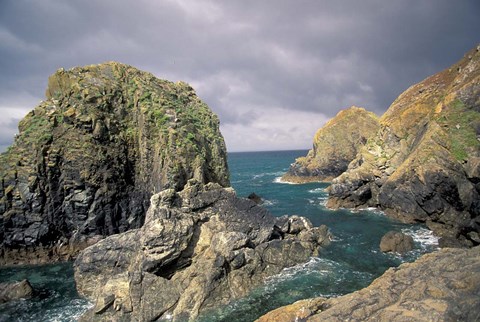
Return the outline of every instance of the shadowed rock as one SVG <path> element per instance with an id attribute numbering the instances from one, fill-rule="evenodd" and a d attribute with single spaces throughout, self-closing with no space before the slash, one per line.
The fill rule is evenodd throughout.
<path id="1" fill-rule="evenodd" d="M 126 321 L 148 321 L 171 315 L 176 320 L 194 319 L 200 311 L 226 304 L 233 299 L 244 296 L 255 286 L 260 284 L 267 277 L 278 273 L 284 268 L 308 261 L 310 257 L 318 255 L 321 247 L 329 244 L 331 236 L 325 226 L 315 227 L 305 218 L 296 216 L 276 218 L 250 200 L 237 198 L 232 188 L 224 188 L 212 183 L 205 185 L 191 180 L 182 191 L 166 190 L 152 197 L 143 228 L 109 237 L 86 249 L 79 255 L 75 263 L 75 278 L 79 292 L 95 303 L 95 307 L 83 317 L 84 321 L 108 321 L 112 319 Z"/>
<path id="2" fill-rule="evenodd" d="M 335 208 L 344 207 L 349 208 L 378 207 L 384 210 L 387 215 L 405 222 L 425 222 L 434 233 L 451 242 L 439 242 L 443 245 L 471 246 L 480 244 L 480 178 L 479 173 L 480 145 L 480 51 L 476 47 L 455 65 L 412 86 L 399 96 L 380 119 L 380 128 L 376 135 L 369 140 L 349 166 L 348 170 L 333 180 L 328 190 L 329 194 L 328 207 Z"/>
<path id="3" fill-rule="evenodd" d="M 61 69 L 49 78 L 46 99 L 19 122 L 19 134 L 10 148 L 0 156 L 0 240 L 3 251 L 0 264 L 31 263 L 71 258 L 81 249 L 106 236 L 142 226 L 151 195 L 169 187 L 180 191 L 189 179 L 194 178 L 201 182 L 216 182 L 223 186 L 229 186 L 225 144 L 219 130 L 219 120 L 199 98 L 188 84 L 181 82 L 174 83 L 158 79 L 151 74 L 126 65 L 112 62 L 103 64 L 74 68 L 70 70 Z"/>

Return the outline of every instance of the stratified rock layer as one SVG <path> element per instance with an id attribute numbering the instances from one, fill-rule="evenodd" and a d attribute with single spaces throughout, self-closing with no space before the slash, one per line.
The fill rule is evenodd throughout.
<path id="1" fill-rule="evenodd" d="M 380 120 L 381 126 L 376 136 L 370 139 L 355 159 L 349 166 L 348 170 L 333 181 L 329 189 L 329 198 L 327 206 L 334 208 L 380 207 L 388 215 L 406 222 L 425 222 L 437 234 L 444 237 L 439 241 L 443 246 L 452 245 L 475 245 L 480 244 L 480 46 L 465 55 L 462 60 L 448 69 L 430 77 L 408 89 L 397 98 Z"/>
<path id="2" fill-rule="evenodd" d="M 50 259 L 65 259 L 79 250 L 105 236 L 141 227 L 153 193 L 170 188 L 181 190 L 189 178 L 194 178 L 203 183 L 213 182 L 229 186 L 225 144 L 219 130 L 219 120 L 197 96 L 190 86 L 182 82 L 174 83 L 156 78 L 152 75 L 129 66 L 113 62 L 68 70 L 61 69 L 49 78 L 46 100 L 27 115 L 19 124 L 20 133 L 8 151 L 0 156 L 0 237 L 3 263 L 36 262 Z"/>
<path id="3" fill-rule="evenodd" d="M 282 322 L 307 321 L 394 321 L 400 322 L 413 321 L 479 321 L 480 314 L 480 246 L 470 249 L 444 249 L 438 252 L 425 255 L 413 263 L 403 264 L 397 268 L 391 268 L 369 286 L 359 291 L 341 297 L 328 299 L 320 298 L 305 300 L 272 311 L 260 318 L 257 322 L 284 321 Z"/>
<path id="4" fill-rule="evenodd" d="M 295 162 L 290 167 L 288 171 L 282 178 L 283 181 L 299 183 L 317 181 L 330 181 L 345 171 L 350 163 L 370 137 L 377 133 L 379 126 L 378 117 L 373 113 L 367 111 L 363 108 L 353 106 L 349 108 L 341 111 L 323 127 L 317 131 L 314 137 L 313 147 L 305 157 L 297 158 Z"/>
<path id="5" fill-rule="evenodd" d="M 150 321 L 170 316 L 177 322 L 195 318 L 199 312 L 225 304 L 231 300 L 246 295 L 248 291 L 263 281 L 265 277 L 278 273 L 284 268 L 308 261 L 309 257 L 318 255 L 320 248 L 328 244 L 331 236 L 325 226 L 313 227 L 307 219 L 297 216 L 276 218 L 250 200 L 237 198 L 232 188 L 222 188 L 217 184 L 210 183 L 206 185 L 191 180 L 183 191 L 165 190 L 153 196 L 143 228 L 111 236 L 82 251 L 74 263 L 76 284 L 80 293 L 95 303 L 95 307 L 83 317 L 83 321 Z"/>

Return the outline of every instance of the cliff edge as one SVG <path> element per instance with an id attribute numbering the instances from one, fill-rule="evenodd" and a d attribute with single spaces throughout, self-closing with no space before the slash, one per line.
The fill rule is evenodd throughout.
<path id="1" fill-rule="evenodd" d="M 406 222 L 426 222 L 429 228 L 442 237 L 440 241 L 442 246 L 471 246 L 480 244 L 480 45 L 469 52 L 455 65 L 412 86 L 399 96 L 381 118 L 378 133 L 369 140 L 349 166 L 348 170 L 331 182 L 327 206 L 334 208 L 343 207 L 351 208 L 368 207 L 380 207 L 388 215 Z"/>
<path id="2" fill-rule="evenodd" d="M 307 156 L 298 158 L 290 167 L 287 173 L 282 177 L 282 181 L 300 183 L 318 181 L 330 181 L 344 172 L 347 168 L 349 163 L 354 159 L 361 148 L 367 141 L 372 136 L 376 133 L 379 127 L 378 117 L 374 113 L 366 111 L 364 108 L 353 106 L 349 108 L 341 111 L 332 119 L 316 132 L 313 142 L 313 148 L 308 152 Z"/>
<path id="3" fill-rule="evenodd" d="M 151 74 L 116 62 L 109 63 L 75 68 L 68 70 L 59 70 L 49 78 L 45 99 L 19 123 L 19 134 L 10 148 L 0 156 L 0 230 L 1 252 L 0 264 L 31 263 L 68 258 L 84 247 L 106 236 L 142 226 L 151 195 L 164 189 L 181 190 L 191 177 L 203 183 L 213 182 L 229 187 L 229 178 L 224 140 L 219 130 L 219 120 L 199 98 L 188 84 L 181 82 L 175 83 L 158 79 Z"/>

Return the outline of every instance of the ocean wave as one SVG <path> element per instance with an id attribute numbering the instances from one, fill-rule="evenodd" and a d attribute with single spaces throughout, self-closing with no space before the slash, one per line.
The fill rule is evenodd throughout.
<path id="1" fill-rule="evenodd" d="M 282 177 L 280 176 L 276 177 L 275 177 L 273 181 L 274 183 L 285 184 L 296 185 L 300 183 L 298 183 L 290 182 L 282 180 Z"/>
<path id="2" fill-rule="evenodd" d="M 271 200 L 263 199 L 261 205 L 264 206 L 272 206 L 278 204 L 278 200 Z"/>
<path id="3" fill-rule="evenodd" d="M 317 194 L 318 193 L 326 193 L 325 188 L 316 188 L 314 189 L 308 190 L 309 193 Z"/>
<path id="4" fill-rule="evenodd" d="M 416 243 L 420 244 L 422 248 L 438 248 L 438 242 L 439 238 L 438 237 L 434 235 L 432 231 L 426 228 L 421 227 L 419 228 L 413 227 L 403 228 L 402 231 L 403 233 L 409 235 L 413 238 Z"/>

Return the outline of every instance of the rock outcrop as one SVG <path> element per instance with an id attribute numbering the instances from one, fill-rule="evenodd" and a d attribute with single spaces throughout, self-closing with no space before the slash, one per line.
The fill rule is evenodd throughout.
<path id="1" fill-rule="evenodd" d="M 34 291 L 28 280 L 24 279 L 24 280 L 16 282 L 10 282 L 0 283 L 0 303 L 2 303 L 20 299 L 32 298 Z"/>
<path id="2" fill-rule="evenodd" d="M 380 244 L 380 250 L 383 252 L 391 252 L 404 253 L 413 250 L 414 246 L 414 241 L 412 237 L 403 233 L 395 231 L 388 231 L 382 238 Z"/>
<path id="3" fill-rule="evenodd" d="M 397 268 L 391 268 L 369 286 L 359 291 L 336 298 L 316 298 L 297 302 L 270 312 L 257 320 L 258 322 L 281 321 L 285 322 L 304 321 L 420 321 L 478 321 L 480 317 L 480 246 L 469 249 L 443 249 L 437 252 L 425 255 L 413 263 L 403 264 Z"/>
<path id="4" fill-rule="evenodd" d="M 223 186 L 229 186 L 225 144 L 219 130 L 219 120 L 199 98 L 188 84 L 182 82 L 174 83 L 156 78 L 152 75 L 129 66 L 113 62 L 68 70 L 61 69 L 49 78 L 46 100 L 42 102 L 19 123 L 20 132 L 12 146 L 0 156 L 0 218 L 1 264 L 9 264 L 69 258 L 72 254 L 103 237 L 142 226 L 151 195 L 164 189 L 181 190 L 189 179 L 194 178 L 201 182 L 216 182 Z"/>
<path id="5" fill-rule="evenodd" d="M 83 317 L 82 321 L 149 321 L 170 317 L 175 321 L 194 319 L 201 311 L 224 304 L 233 299 L 243 296 L 267 277 L 280 272 L 283 268 L 307 261 L 312 256 L 317 256 L 321 248 L 328 244 L 331 236 L 326 226 L 312 227 L 308 219 L 296 216 L 275 218 L 251 200 L 237 198 L 232 188 L 223 188 L 213 182 L 206 185 L 192 180 L 179 193 L 172 189 L 167 189 L 153 196 L 143 227 L 109 237 L 82 251 L 74 263 L 76 285 L 80 293 L 95 303 L 95 307 Z"/>
<path id="6" fill-rule="evenodd" d="M 341 111 L 323 127 L 316 132 L 313 143 L 313 148 L 308 152 L 307 156 L 298 158 L 290 167 L 287 173 L 282 177 L 282 181 L 300 183 L 318 181 L 330 181 L 345 171 L 350 163 L 370 137 L 377 133 L 379 126 L 378 117 L 373 113 L 367 111 L 363 108 L 353 106 L 349 108 Z"/>
<path id="7" fill-rule="evenodd" d="M 446 246 L 454 244 L 468 246 L 479 245 L 480 239 L 480 46 L 468 53 L 458 63 L 443 71 L 430 77 L 408 89 L 397 98 L 380 120 L 381 127 L 376 135 L 370 139 L 350 165 L 347 171 L 332 181 L 327 206 L 334 208 L 343 207 L 349 208 L 378 207 L 384 210 L 387 215 L 406 222 L 426 222 L 429 228 L 441 237 L 440 244 Z"/>

